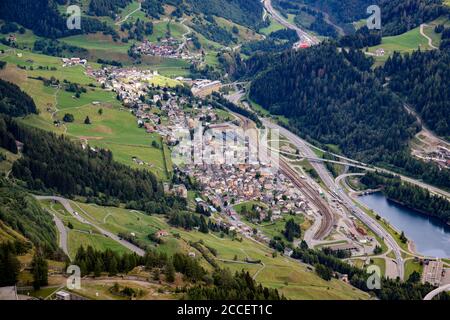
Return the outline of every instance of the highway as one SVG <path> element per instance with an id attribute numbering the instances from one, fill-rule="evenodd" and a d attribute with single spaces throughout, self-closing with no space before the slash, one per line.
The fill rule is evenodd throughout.
<path id="1" fill-rule="evenodd" d="M 120 238 L 116 235 L 92 223 L 79 215 L 72 207 L 69 200 L 61 197 L 55 196 L 34 196 L 38 200 L 50 200 L 59 202 L 70 214 L 80 222 L 91 226 L 98 230 L 101 234 L 112 239 L 133 252 L 140 256 L 144 256 L 145 251 L 129 242 L 124 240 Z M 90 215 L 82 210 L 85 215 L 89 216 Z"/>
<path id="2" fill-rule="evenodd" d="M 353 201 L 340 186 L 336 184 L 336 182 L 323 164 L 324 163 L 312 162 L 311 164 L 317 172 L 322 180 L 329 189 L 339 196 L 341 200 L 350 212 L 360 220 L 377 235 L 384 240 L 388 247 L 392 249 L 395 256 L 395 260 L 397 265 L 397 274 L 402 280 L 404 276 L 404 262 L 401 253 L 401 249 L 393 237 L 377 223 L 377 221 L 369 216 L 361 209 L 355 205 Z M 316 157 L 316 156 L 309 146 L 299 137 L 288 130 L 266 119 L 261 119 L 264 126 L 271 129 L 277 129 L 281 135 L 285 136 L 289 141 L 295 145 L 303 156 L 310 157 Z"/>
<path id="3" fill-rule="evenodd" d="M 313 152 L 306 154 L 308 155 L 303 154 L 302 157 L 312 162 L 312 163 L 317 162 L 321 163 L 326 162 L 333 163 L 356 168 L 362 169 L 368 171 L 375 171 L 382 172 L 397 176 L 402 180 L 409 183 L 425 189 L 434 194 L 442 196 L 450 199 L 450 192 L 441 189 L 431 185 L 406 176 L 400 174 L 393 171 L 371 165 L 336 154 L 319 148 L 314 146 L 307 142 L 302 140 L 302 144 L 305 148 L 314 149 L 318 150 L 324 153 L 327 153 L 337 158 L 341 159 L 340 161 L 327 159 L 319 158 Z M 280 153 L 287 154 L 287 152 L 280 151 Z M 291 132 L 284 128 L 285 132 Z"/>
<path id="4" fill-rule="evenodd" d="M 294 24 L 293 24 L 286 20 L 274 9 L 272 5 L 271 0 L 263 0 L 262 2 L 264 6 L 267 11 L 272 17 L 272 18 L 280 24 L 289 29 L 296 31 L 297 34 L 301 42 L 302 41 L 306 41 L 311 45 L 315 45 L 319 44 L 320 41 L 315 37 L 309 34 Z"/>

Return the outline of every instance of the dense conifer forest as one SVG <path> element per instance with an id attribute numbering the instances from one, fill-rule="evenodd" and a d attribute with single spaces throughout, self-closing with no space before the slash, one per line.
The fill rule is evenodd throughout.
<path id="1" fill-rule="evenodd" d="M 362 183 L 371 189 L 382 187 L 382 191 L 388 198 L 425 214 L 439 218 L 446 223 L 450 223 L 450 202 L 444 198 L 430 193 L 430 192 L 425 189 L 401 181 L 400 177 L 379 173 L 368 172 L 361 180 Z"/>
<path id="2" fill-rule="evenodd" d="M 409 104 L 416 110 L 427 127 L 442 136 L 450 136 L 450 92 L 449 88 L 450 80 L 450 50 L 433 50 L 431 51 L 415 51 L 411 54 L 402 55 L 398 53 L 389 58 L 383 68 L 378 70 L 384 81 L 388 82 L 390 88 L 404 97 Z"/>
<path id="3" fill-rule="evenodd" d="M 417 131 L 415 120 L 404 112 L 402 105 L 395 96 L 383 87 L 381 82 L 369 72 L 361 72 L 357 68 L 366 68 L 364 59 L 353 59 L 353 66 L 332 44 L 323 44 L 310 49 L 297 52 L 287 52 L 281 55 L 275 66 L 261 73 L 251 85 L 250 98 L 274 114 L 286 116 L 289 120 L 290 126 L 313 139 L 326 143 L 338 143 L 345 153 L 355 158 L 367 161 L 381 161 L 384 155 L 404 148 L 407 142 Z"/>
<path id="4" fill-rule="evenodd" d="M 86 196 L 89 200 L 104 204 L 114 204 L 118 201 L 125 203 L 131 208 L 143 210 L 149 213 L 164 213 L 184 207 L 186 203 L 181 199 L 164 196 L 162 185 L 153 174 L 147 171 L 133 169 L 113 161 L 112 152 L 100 149 L 93 152 L 89 147 L 85 150 L 65 137 L 46 132 L 19 124 L 13 120 L 7 118 L 3 121 L 6 125 L 6 137 L 11 137 L 23 143 L 22 157 L 14 163 L 12 173 L 14 177 L 24 181 L 29 189 L 48 192 L 52 191 L 68 197 L 77 195 Z M 15 148 L 11 147 L 11 139 L 7 139 L 2 146 L 13 152 L 18 152 Z"/>
<path id="5" fill-rule="evenodd" d="M 22 116 L 31 113 L 37 113 L 36 105 L 31 97 L 25 93 L 16 85 L 6 81 L 0 79 L 0 113 L 15 117 Z"/>
<path id="6" fill-rule="evenodd" d="M 282 115 L 289 119 L 289 128 L 306 138 L 324 144 L 338 144 L 343 153 L 356 159 L 389 167 L 445 189 L 450 189 L 450 172 L 430 163 L 425 163 L 412 157 L 408 148 L 409 140 L 420 130 L 420 123 L 404 110 L 403 101 L 386 86 L 383 71 L 371 72 L 371 61 L 360 52 L 353 50 L 341 52 L 331 43 L 326 43 L 307 50 L 297 52 L 287 51 L 281 54 L 264 54 L 256 55 L 244 62 L 239 64 L 236 73 L 244 79 L 252 74 L 258 74 L 250 87 L 250 98 L 274 114 Z M 437 112 L 445 108 L 448 98 L 444 98 L 448 91 L 444 89 L 449 81 L 439 81 L 448 77 L 440 72 L 448 67 L 438 68 L 448 58 L 447 53 L 428 52 L 423 55 L 415 52 L 417 64 L 411 63 L 409 58 L 403 58 L 409 63 L 400 73 L 407 69 L 420 68 L 416 65 L 428 63 L 426 74 L 433 78 L 433 71 L 435 81 L 416 81 L 405 74 L 405 81 L 423 92 L 425 88 L 434 87 L 423 98 L 417 97 L 418 102 L 422 101 L 429 106 L 423 109 L 424 117 L 431 117 Z M 399 76 L 391 79 L 393 88 L 402 88 L 403 79 Z M 415 90 L 405 86 L 403 99 L 416 99 L 416 94 L 407 95 Z M 448 112 L 441 115 L 437 123 L 446 123 Z M 435 105 L 437 110 L 428 110 Z M 386 71 L 391 70 L 388 62 Z M 441 54 L 442 58 L 436 59 Z M 430 97 L 429 103 L 426 97 Z"/>

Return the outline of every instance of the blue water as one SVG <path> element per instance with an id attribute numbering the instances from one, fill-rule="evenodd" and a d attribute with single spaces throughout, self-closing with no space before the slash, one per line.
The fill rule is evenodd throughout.
<path id="1" fill-rule="evenodd" d="M 406 237 L 414 242 L 417 252 L 423 255 L 433 257 L 446 258 L 450 257 L 450 226 L 437 219 L 430 217 L 424 215 L 401 205 L 388 200 L 382 193 L 376 193 L 359 197 L 360 201 L 373 210 L 386 220 L 398 230 L 404 231 Z"/>

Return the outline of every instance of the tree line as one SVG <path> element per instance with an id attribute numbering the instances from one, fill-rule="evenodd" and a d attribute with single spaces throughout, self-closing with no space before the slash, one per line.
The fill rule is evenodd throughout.
<path id="1" fill-rule="evenodd" d="M 95 16 L 109 16 L 114 19 L 118 14 L 121 8 L 125 7 L 133 1 L 130 0 L 90 0 L 88 9 L 88 13 Z"/>
<path id="2" fill-rule="evenodd" d="M 132 169 L 115 161 L 111 152 L 103 149 L 91 150 L 73 142 L 65 137 L 26 126 L 8 118 L 4 118 L 7 134 L 23 144 L 22 157 L 13 164 L 12 175 L 26 183 L 27 188 L 48 193 L 57 193 L 64 196 L 71 197 L 77 195 L 87 197 L 91 200 L 96 200 L 100 203 L 107 202 L 112 199 L 126 204 L 128 208 L 144 211 L 148 213 L 165 213 L 186 207 L 186 201 L 177 197 L 168 196 L 164 195 L 163 187 L 154 174 L 145 170 Z M 17 152 L 17 148 L 10 148 L 10 152 Z M 1 147 L 10 147 L 8 144 Z"/>
<path id="3" fill-rule="evenodd" d="M 33 100 L 29 95 L 24 92 L 16 85 L 12 83 L 0 79 L 0 113 L 8 115 L 13 117 L 17 117 L 26 115 L 30 113 L 37 113 L 37 109 L 35 104 Z"/>
<path id="4" fill-rule="evenodd" d="M 401 181 L 400 177 L 378 172 L 369 172 L 361 178 L 361 182 L 369 188 L 373 189 L 383 187 L 382 191 L 386 196 L 388 198 L 427 215 L 439 218 L 446 223 L 450 223 L 450 202 L 446 199 L 444 197 L 432 194 L 427 190 L 406 182 Z"/>
<path id="5" fill-rule="evenodd" d="M 2 0 L 0 3 L 0 18 L 8 22 L 16 22 L 33 31 L 36 35 L 53 39 L 72 35 L 89 33 L 102 32 L 116 36 L 118 35 L 113 28 L 106 23 L 91 17 L 82 17 L 81 22 L 82 30 L 77 29 L 69 30 L 66 22 L 67 18 L 61 14 L 58 9 L 58 5 L 65 5 L 69 2 L 66 0 L 36 0 L 32 1 L 24 0 Z M 110 1 L 103 1 L 106 3 Z"/>
<path id="6" fill-rule="evenodd" d="M 418 50 L 411 54 L 407 53 L 402 55 L 396 51 L 386 62 L 385 65 L 377 70 L 378 75 L 387 83 L 391 89 L 401 95 L 417 112 L 423 120 L 428 128 L 434 131 L 439 135 L 444 136 L 450 136 L 450 90 L 447 89 L 450 82 L 450 50 L 438 50 L 424 51 Z"/>
<path id="7" fill-rule="evenodd" d="M 185 288 L 185 298 L 192 300 L 209 299 L 209 300 L 226 299 L 276 300 L 283 298 L 276 289 L 271 289 L 265 288 L 255 282 L 247 272 L 241 271 L 233 275 L 228 269 L 223 269 L 217 268 L 211 273 L 204 269 L 200 264 L 198 260 L 181 253 L 176 253 L 172 256 L 168 256 L 166 253 L 150 250 L 142 257 L 135 254 L 127 254 L 120 255 L 113 251 L 108 249 L 104 251 L 97 251 L 90 246 L 86 248 L 80 247 L 77 252 L 73 264 L 80 266 L 82 276 L 87 275 L 98 277 L 107 272 L 111 277 L 121 273 L 127 273 L 139 266 L 145 266 L 146 270 L 153 272 L 153 280 L 158 281 L 162 280 L 160 277 L 163 273 L 167 282 L 174 282 L 176 272 L 182 274 L 185 280 L 192 283 Z"/>
<path id="8" fill-rule="evenodd" d="M 413 117 L 404 112 L 401 102 L 370 72 L 357 70 L 366 68 L 364 57 L 350 57 L 338 52 L 334 44 L 325 43 L 306 50 L 286 52 L 278 55 L 276 61 L 257 75 L 250 88 L 250 98 L 275 115 L 283 115 L 289 119 L 289 127 L 302 135 L 326 144 L 337 142 L 344 153 L 357 159 L 372 162 L 382 160 L 384 156 L 405 148 L 407 142 L 419 128 Z"/>
<path id="9" fill-rule="evenodd" d="M 10 182 L 4 178 L 0 178 L 0 221 L 23 236 L 30 242 L 27 246 L 31 244 L 42 249 L 47 256 L 55 258 L 58 251 L 56 229 L 51 215 L 41 208 L 38 202 L 23 189 L 15 186 Z"/>
<path id="10" fill-rule="evenodd" d="M 317 250 L 309 249 L 306 243 L 302 241 L 301 245 L 295 249 L 292 258 L 300 260 L 305 263 L 314 265 L 318 274 L 327 281 L 331 280 L 335 273 L 344 274 L 348 275 L 349 280 L 352 285 L 361 290 L 368 292 L 382 300 L 421 300 L 436 287 L 428 283 L 422 284 L 419 277 L 414 273 L 405 281 L 401 281 L 399 278 L 395 279 L 391 279 L 381 276 L 380 281 L 380 289 L 369 289 L 367 285 L 368 278 L 372 275 L 364 270 L 351 265 L 337 257 L 328 250 Z M 449 298 L 448 294 L 445 294 L 440 298 L 445 299 Z"/>

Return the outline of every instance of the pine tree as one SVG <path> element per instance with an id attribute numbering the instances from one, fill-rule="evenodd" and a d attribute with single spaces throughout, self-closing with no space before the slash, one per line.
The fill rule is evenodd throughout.
<path id="1" fill-rule="evenodd" d="M 118 272 L 118 265 L 117 260 L 115 256 L 112 256 L 109 267 L 109 275 L 112 276 L 116 275 Z"/>
<path id="2" fill-rule="evenodd" d="M 205 216 L 201 216 L 200 218 L 200 222 L 199 231 L 203 233 L 208 233 L 208 226 L 204 217 Z"/>
<path id="3" fill-rule="evenodd" d="M 174 266 L 172 262 L 169 262 L 166 267 L 165 270 L 166 281 L 171 283 L 174 282 L 175 278 L 175 270 Z"/>
<path id="4" fill-rule="evenodd" d="M 99 277 L 101 274 L 103 267 L 102 261 L 98 258 L 97 259 L 95 263 L 94 271 L 94 275 L 95 277 Z"/>
<path id="5" fill-rule="evenodd" d="M 48 264 L 42 254 L 38 249 L 33 257 L 32 264 L 33 286 L 35 290 L 38 290 L 42 287 L 40 286 L 44 286 L 48 285 Z"/>
<path id="6" fill-rule="evenodd" d="M 8 246 L 4 245 L 3 247 L 0 247 L 0 286 L 10 286 L 16 284 L 18 275 L 20 270 L 20 263 L 16 257 Z"/>

